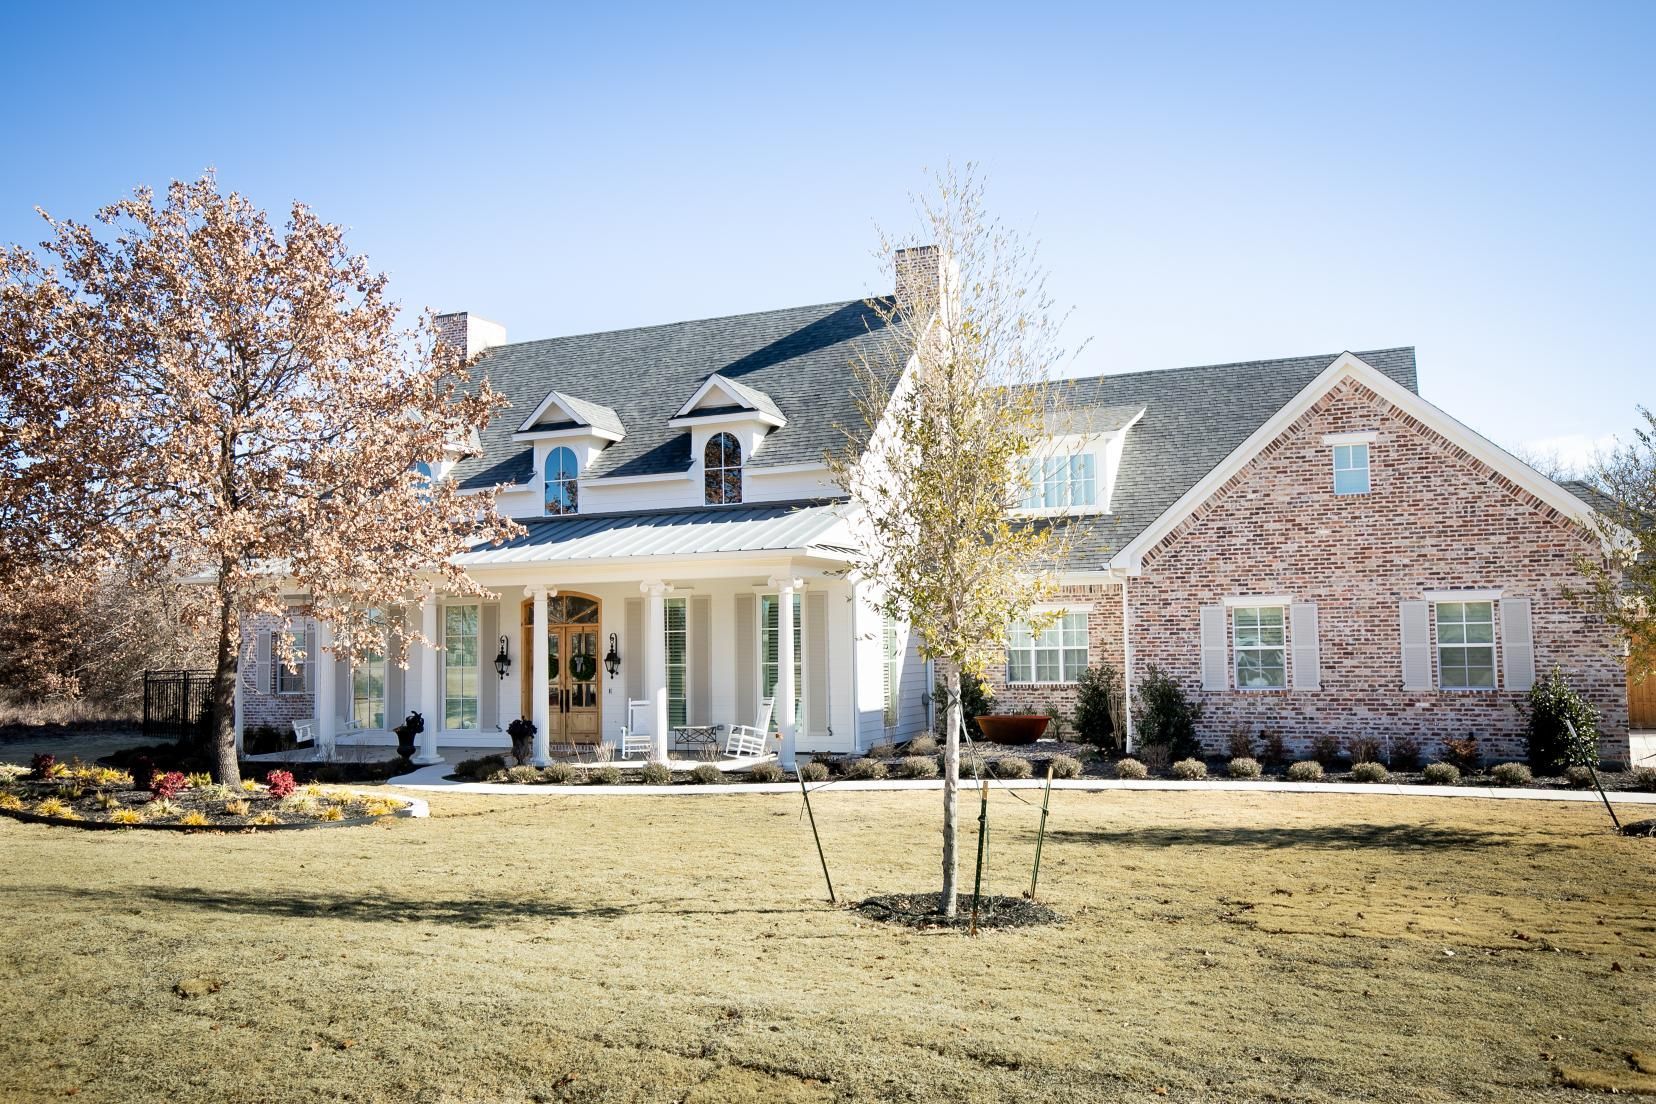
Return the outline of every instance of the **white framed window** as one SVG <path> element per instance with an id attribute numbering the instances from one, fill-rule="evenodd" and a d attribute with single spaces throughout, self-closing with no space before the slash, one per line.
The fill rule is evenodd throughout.
<path id="1" fill-rule="evenodd" d="M 779 622 L 780 602 L 778 594 L 761 595 L 760 611 L 761 663 L 761 698 L 774 698 L 779 677 Z M 800 594 L 796 591 L 793 597 L 793 661 L 795 717 L 803 717 L 802 638 L 802 624 Z M 780 716 L 779 708 L 774 715 Z"/>
<path id="2" fill-rule="evenodd" d="M 360 654 L 351 665 L 352 717 L 359 726 L 380 731 L 385 728 L 385 701 L 386 657 L 383 649 Z M 377 627 L 384 624 L 383 614 L 376 609 L 370 613 L 370 619 Z"/>
<path id="3" fill-rule="evenodd" d="M 1335 495 L 1356 495 L 1370 493 L 1369 447 L 1366 442 L 1347 443 L 1333 446 L 1333 487 Z"/>
<path id="4" fill-rule="evenodd" d="M 687 724 L 688 712 L 688 600 L 683 597 L 669 597 L 664 600 L 665 612 L 665 647 L 667 674 L 668 723 L 675 726 Z"/>
<path id="5" fill-rule="evenodd" d="M 309 686 L 308 635 L 306 629 L 288 630 L 285 634 L 273 633 L 273 639 L 280 635 L 286 635 L 292 650 L 291 658 L 278 654 L 275 658 L 277 668 L 276 693 L 296 695 L 307 693 Z M 273 652 L 280 649 L 273 644 Z"/>
<path id="6" fill-rule="evenodd" d="M 446 606 L 443 611 L 443 687 L 444 693 L 443 726 L 446 731 L 476 731 L 479 726 L 479 658 L 480 606 L 473 604 Z"/>
<path id="7" fill-rule="evenodd" d="M 1436 633 L 1439 684 L 1442 689 L 1491 690 L 1496 688 L 1495 666 L 1494 601 L 1440 601 L 1433 604 Z"/>
<path id="8" fill-rule="evenodd" d="M 709 504 L 729 504 L 742 502 L 742 457 L 740 444 L 732 434 L 721 431 L 709 438 L 704 448 L 703 462 L 704 472 L 704 503 Z"/>
<path id="9" fill-rule="evenodd" d="M 1088 654 L 1087 613 L 1083 611 L 1065 611 L 1055 622 L 1036 633 L 1028 623 L 1017 622 L 1010 627 L 1008 639 L 1008 681 L 1014 683 L 1073 683 L 1087 667 Z"/>
<path id="10" fill-rule="evenodd" d="M 1287 649 L 1284 607 L 1275 605 L 1232 607 L 1232 646 L 1236 688 L 1241 690 L 1260 689 L 1282 689 L 1287 687 Z"/>
<path id="11" fill-rule="evenodd" d="M 573 450 L 563 445 L 548 451 L 543 470 L 544 494 L 544 513 L 548 515 L 572 514 L 578 512 L 578 461 Z"/>
<path id="12" fill-rule="evenodd" d="M 1058 509 L 1095 506 L 1097 502 L 1097 456 L 1090 451 L 1032 459 L 1028 461 L 1027 472 L 1028 485 L 1021 506 L 1025 509 Z"/>

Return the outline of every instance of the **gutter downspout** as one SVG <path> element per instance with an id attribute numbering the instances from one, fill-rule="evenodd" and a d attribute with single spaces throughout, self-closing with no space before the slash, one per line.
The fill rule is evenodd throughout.
<path id="1" fill-rule="evenodd" d="M 1132 711 L 1132 653 L 1130 623 L 1130 606 L 1128 598 L 1128 584 L 1129 578 L 1124 572 L 1121 577 L 1123 653 L 1124 662 L 1123 681 L 1123 708 L 1126 737 L 1125 750 L 1130 755 L 1135 749 L 1135 736 Z"/>

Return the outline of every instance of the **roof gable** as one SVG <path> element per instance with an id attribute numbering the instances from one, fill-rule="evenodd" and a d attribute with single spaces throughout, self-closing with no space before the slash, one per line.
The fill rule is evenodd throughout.
<path id="1" fill-rule="evenodd" d="M 597 435 L 619 442 L 625 435 L 625 427 L 613 408 L 577 398 L 558 390 L 552 390 L 524 421 L 517 432 L 522 435 L 540 432 L 563 432 L 582 429 L 591 430 Z"/>

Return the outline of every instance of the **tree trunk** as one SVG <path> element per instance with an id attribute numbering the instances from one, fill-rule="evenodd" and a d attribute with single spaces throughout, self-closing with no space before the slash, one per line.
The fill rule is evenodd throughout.
<path id="1" fill-rule="evenodd" d="M 234 788 L 240 786 L 239 764 L 235 742 L 235 690 L 240 654 L 239 626 L 229 599 L 221 595 L 220 600 L 217 656 L 212 689 L 215 764 L 213 772 L 217 783 Z"/>
<path id="2" fill-rule="evenodd" d="M 944 809 L 942 862 L 943 874 L 941 905 L 944 916 L 953 917 L 956 913 L 958 867 L 958 799 L 961 733 L 963 726 L 963 710 L 961 696 L 961 676 L 958 667 L 951 664 L 946 668 L 945 743 L 943 782 Z"/>

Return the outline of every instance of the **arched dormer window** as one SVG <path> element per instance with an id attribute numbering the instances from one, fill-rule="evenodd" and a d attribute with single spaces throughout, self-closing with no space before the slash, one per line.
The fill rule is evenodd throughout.
<path id="1" fill-rule="evenodd" d="M 548 515 L 572 514 L 578 512 L 578 462 L 572 449 L 560 446 L 551 450 L 547 456 L 544 469 L 544 512 Z"/>
<path id="2" fill-rule="evenodd" d="M 420 489 L 417 493 L 422 501 L 429 502 L 431 497 L 431 489 L 433 482 L 433 469 L 429 462 L 421 460 L 414 463 L 414 470 L 419 479 L 419 485 Z"/>
<path id="3" fill-rule="evenodd" d="M 704 500 L 706 504 L 721 504 L 740 503 L 742 499 L 741 446 L 733 435 L 721 431 L 709 439 L 704 450 Z"/>

